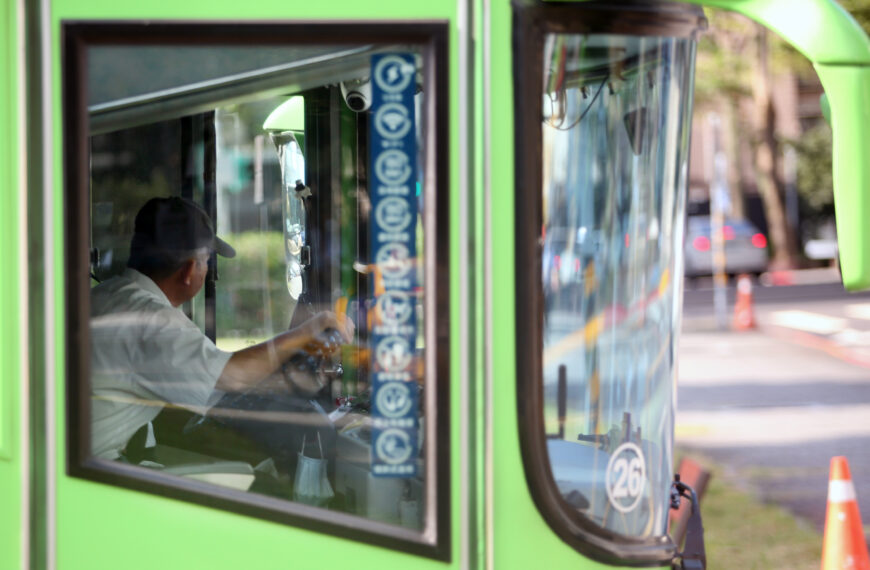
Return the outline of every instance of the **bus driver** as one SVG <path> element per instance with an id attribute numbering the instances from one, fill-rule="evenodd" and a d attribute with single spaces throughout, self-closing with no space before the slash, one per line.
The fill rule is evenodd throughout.
<path id="1" fill-rule="evenodd" d="M 197 294 L 203 286 L 211 252 L 230 258 L 235 256 L 235 249 L 215 235 L 210 219 L 198 205 L 183 197 L 149 199 L 136 216 L 129 260 L 123 274 L 108 279 L 91 290 L 92 394 L 92 453 L 99 458 L 119 459 L 133 434 L 153 420 L 167 403 L 201 412 L 215 404 L 223 392 L 241 392 L 254 386 L 278 370 L 285 361 L 305 347 L 321 346 L 321 334 L 328 329 L 339 330 L 346 343 L 351 341 L 354 329 L 352 321 L 329 312 L 320 312 L 300 326 L 259 344 L 234 352 L 222 351 L 178 308 Z"/>

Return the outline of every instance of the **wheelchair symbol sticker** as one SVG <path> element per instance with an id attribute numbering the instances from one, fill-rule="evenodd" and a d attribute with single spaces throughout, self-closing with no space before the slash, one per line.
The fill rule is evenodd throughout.
<path id="1" fill-rule="evenodd" d="M 632 442 L 626 442 L 619 446 L 610 457 L 606 473 L 606 492 L 611 505 L 618 511 L 622 513 L 629 513 L 637 507 L 641 500 L 646 481 L 645 462 L 641 448 Z"/>
<path id="2" fill-rule="evenodd" d="M 383 184 L 388 185 L 396 186 L 404 184 L 411 177 L 412 169 L 409 157 L 403 150 L 393 149 L 381 153 L 376 160 L 375 165 L 375 173 L 377 177 Z"/>
<path id="3" fill-rule="evenodd" d="M 398 279 L 404 276 L 409 270 L 411 266 L 410 252 L 407 246 L 398 242 L 384 244 L 377 253 L 375 261 L 385 277 L 393 279 Z"/>
<path id="4" fill-rule="evenodd" d="M 410 364 L 412 356 L 408 339 L 397 336 L 390 336 L 382 339 L 377 345 L 375 355 L 378 364 L 383 371 L 388 372 L 399 372 L 404 370 Z"/>
<path id="5" fill-rule="evenodd" d="M 388 93 L 398 93 L 404 90 L 409 84 L 411 80 L 415 75 L 415 70 L 414 66 L 403 58 L 397 55 L 389 55 L 382 58 L 376 65 L 374 75 L 376 86 Z"/>
<path id="6" fill-rule="evenodd" d="M 387 291 L 378 298 L 376 306 L 384 324 L 395 325 L 399 325 L 407 322 L 412 314 L 413 306 L 409 297 L 406 293 L 394 290 L 392 291 Z"/>
<path id="7" fill-rule="evenodd" d="M 385 418 L 400 418 L 406 415 L 411 409 L 413 402 L 410 390 L 407 385 L 396 381 L 386 383 L 378 387 L 375 400 L 376 408 Z"/>
<path id="8" fill-rule="evenodd" d="M 410 225 L 412 218 L 408 201 L 402 198 L 394 196 L 390 196 L 381 200 L 376 207 L 375 214 L 376 221 L 380 229 L 385 232 L 394 233 L 403 231 Z"/>
<path id="9" fill-rule="evenodd" d="M 408 133 L 412 125 L 412 118 L 407 107 L 398 103 L 386 103 L 377 110 L 374 120 L 374 124 L 377 131 L 384 138 L 393 140 L 400 139 Z"/>
<path id="10" fill-rule="evenodd" d="M 410 458 L 413 451 L 412 443 L 409 434 L 399 429 L 391 428 L 382 432 L 375 442 L 375 452 L 377 459 L 385 463 L 394 465 L 405 462 Z"/>

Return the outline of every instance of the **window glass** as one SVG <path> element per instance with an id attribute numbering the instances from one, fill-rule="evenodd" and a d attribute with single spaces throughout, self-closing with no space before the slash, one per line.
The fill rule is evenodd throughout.
<path id="1" fill-rule="evenodd" d="M 421 532 L 426 520 L 426 451 L 424 397 L 435 397 L 424 381 L 426 272 L 423 217 L 426 126 L 422 110 L 429 96 L 420 46 L 359 46 L 348 47 L 234 48 L 97 46 L 89 48 L 88 79 L 92 114 L 114 114 L 89 138 L 90 378 L 82 379 L 90 398 L 90 453 L 100 459 L 137 465 L 146 473 L 159 472 L 355 515 Z M 208 106 L 203 80 L 222 86 Z M 268 90 L 249 88 L 260 75 L 270 77 Z M 138 108 L 157 109 L 154 120 L 144 119 Z M 112 68 L 112 82 L 101 79 Z"/>
<path id="2" fill-rule="evenodd" d="M 565 504 L 600 527 L 628 537 L 645 538 L 666 535 L 668 495 L 672 469 L 671 437 L 674 421 L 674 362 L 679 310 L 681 263 L 677 248 L 682 247 L 683 219 L 693 47 L 690 40 L 609 35 L 549 34 L 544 44 L 543 157 L 542 283 L 544 294 L 543 364 L 544 414 L 551 471 Z"/>

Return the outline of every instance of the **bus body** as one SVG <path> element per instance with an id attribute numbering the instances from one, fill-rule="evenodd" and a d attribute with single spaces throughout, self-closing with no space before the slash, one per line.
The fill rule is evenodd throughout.
<path id="1" fill-rule="evenodd" d="M 0 89 L 1 234 L 7 273 L 0 295 L 0 568 L 131 568 L 529 568 L 678 567 L 692 558 L 667 534 L 673 474 L 674 373 L 682 291 L 682 252 L 695 45 L 706 24 L 700 4 L 738 10 L 780 33 L 815 64 L 831 104 L 840 256 L 847 289 L 870 287 L 867 153 L 870 40 L 832 0 L 716 0 L 700 2 L 478 0 L 362 3 L 285 1 L 104 3 L 93 0 L 3 0 Z M 187 393 L 196 380 L 178 372 L 200 355 L 167 355 L 121 371 L 140 380 L 117 380 L 93 355 L 143 324 L 126 314 L 96 315 L 92 290 L 125 274 L 138 210 L 149 198 L 181 196 L 201 206 L 218 233 L 237 250 L 232 260 L 211 254 L 202 292 L 178 307 L 216 350 L 229 354 L 273 337 L 326 309 L 355 323 L 355 339 L 327 355 L 301 351 L 250 392 L 209 393 L 205 406 Z M 122 438 L 104 426 L 113 412 Z M 131 409 L 151 419 L 129 424 Z M 177 397 L 161 392 L 172 381 Z"/>

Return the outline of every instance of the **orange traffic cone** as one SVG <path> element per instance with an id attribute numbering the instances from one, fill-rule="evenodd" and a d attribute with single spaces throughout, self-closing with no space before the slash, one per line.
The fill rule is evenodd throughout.
<path id="1" fill-rule="evenodd" d="M 841 456 L 832 457 L 831 464 L 826 518 L 822 556 L 822 570 L 870 570 L 870 559 L 862 526 L 854 487 L 846 458 Z"/>
<path id="2" fill-rule="evenodd" d="M 733 325 L 736 330 L 746 330 L 754 328 L 756 325 L 754 317 L 752 293 L 752 283 L 748 275 L 743 274 L 738 277 L 737 284 L 737 296 L 735 306 L 734 322 Z"/>

